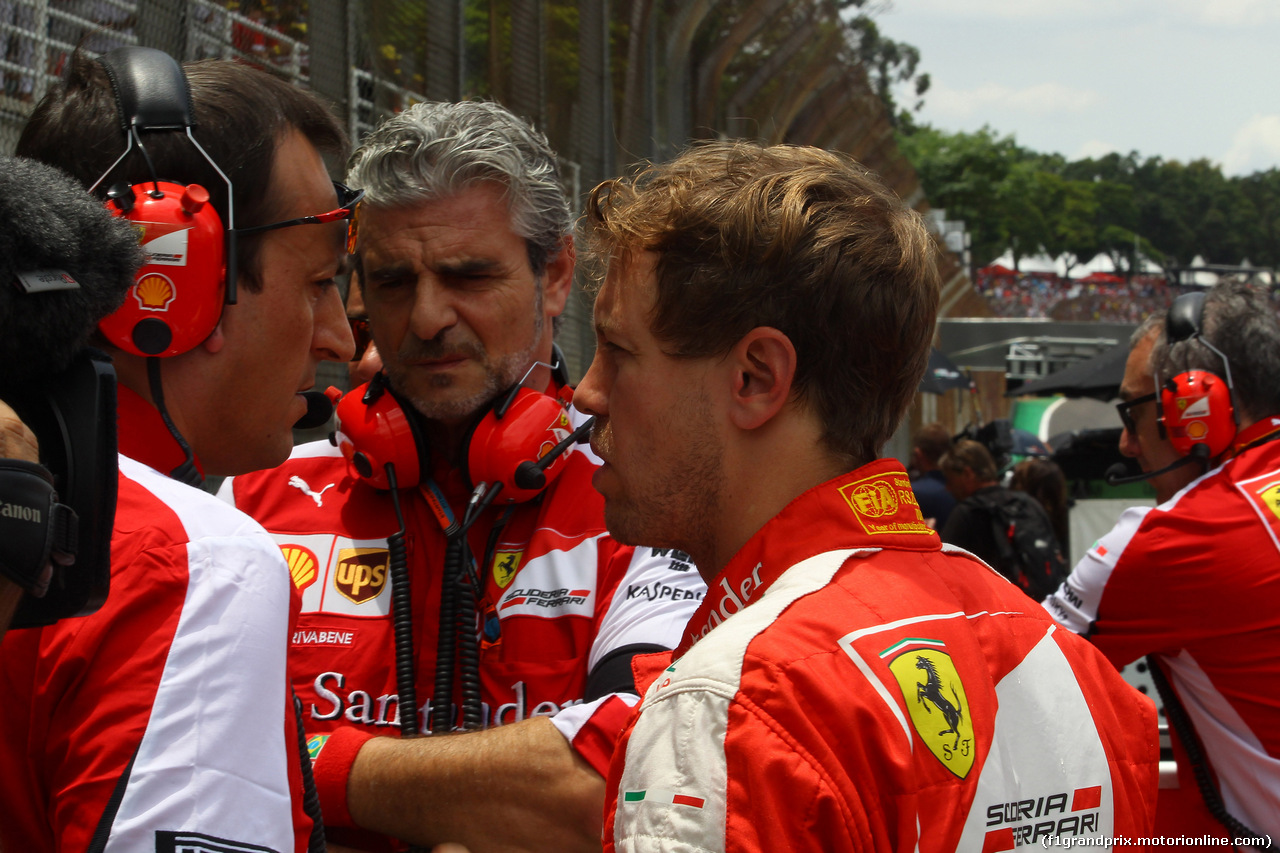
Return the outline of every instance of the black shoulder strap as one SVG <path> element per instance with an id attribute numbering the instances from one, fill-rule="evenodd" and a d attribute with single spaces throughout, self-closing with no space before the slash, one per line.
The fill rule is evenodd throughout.
<path id="1" fill-rule="evenodd" d="M 1012 581 L 1016 581 L 1016 576 L 1021 573 L 1021 562 L 1008 534 L 1009 516 L 1005 505 L 1008 500 L 1009 491 L 996 491 L 972 495 L 966 500 L 986 513 L 995 545 L 999 553 L 1000 564 L 994 567 Z"/>

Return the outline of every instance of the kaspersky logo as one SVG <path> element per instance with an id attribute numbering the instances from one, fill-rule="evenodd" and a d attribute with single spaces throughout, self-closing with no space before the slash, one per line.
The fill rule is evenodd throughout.
<path id="1" fill-rule="evenodd" d="M 973 724 L 964 687 L 956 668 L 942 641 L 924 638 L 906 638 L 880 653 L 881 659 L 888 660 L 888 665 L 900 688 L 912 723 L 919 737 L 940 762 L 959 778 L 964 778 L 972 767 L 975 757 L 975 744 Z"/>
<path id="2" fill-rule="evenodd" d="M 389 564 L 389 555 L 387 549 L 355 548 L 340 550 L 337 564 L 333 574 L 333 586 L 341 594 L 353 603 L 362 604 L 376 598 L 386 586 L 387 572 Z"/>

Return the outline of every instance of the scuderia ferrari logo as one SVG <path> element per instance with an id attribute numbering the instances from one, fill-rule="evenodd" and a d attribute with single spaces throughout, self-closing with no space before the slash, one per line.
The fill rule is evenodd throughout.
<path id="1" fill-rule="evenodd" d="M 523 551 L 497 551 L 494 556 L 492 567 L 493 577 L 499 588 L 504 589 L 508 586 L 520 566 L 523 556 Z"/>
<path id="2" fill-rule="evenodd" d="M 879 654 L 887 663 L 900 688 L 913 726 L 928 749 L 956 776 L 964 778 L 972 767 L 975 756 L 973 726 L 963 683 L 942 641 L 920 638 L 907 638 Z"/>

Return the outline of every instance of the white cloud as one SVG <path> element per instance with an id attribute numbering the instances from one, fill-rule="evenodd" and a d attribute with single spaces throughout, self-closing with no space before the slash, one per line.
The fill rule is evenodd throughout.
<path id="1" fill-rule="evenodd" d="M 941 83 L 930 89 L 927 99 L 927 110 L 933 118 L 963 120 L 1010 113 L 1035 116 L 1046 116 L 1083 113 L 1100 103 L 1100 96 L 1094 91 L 1075 88 L 1057 83 L 1042 83 L 1026 87 L 1017 88 L 995 83 L 986 83 L 976 88 L 965 90 L 951 88 Z"/>
<path id="2" fill-rule="evenodd" d="M 1097 159 L 1109 154 L 1119 151 L 1118 147 L 1110 143 L 1095 139 L 1090 139 L 1079 146 L 1074 154 L 1067 158 L 1072 161 L 1090 158 Z"/>
<path id="3" fill-rule="evenodd" d="M 1280 5 L 1273 0 L 1213 0 L 1209 2 L 1202 0 L 1172 0 L 1171 4 L 1177 17 L 1189 19 L 1194 22 L 1216 27 L 1231 27 L 1254 26 L 1270 23 L 1280 22 Z"/>
<path id="4" fill-rule="evenodd" d="M 1280 166 L 1280 115 L 1255 115 L 1235 132 L 1231 146 L 1223 158 L 1222 168 L 1226 175 L 1243 175 Z"/>
<path id="5" fill-rule="evenodd" d="M 955 20 L 982 21 L 997 25 L 1015 22 L 1026 23 L 1055 21 L 1070 24 L 1085 22 L 1099 25 L 1120 20 L 1143 22 L 1147 25 L 1166 23 L 1228 27 L 1255 26 L 1280 20 L 1280 4 L 1272 0 L 1128 0 L 1120 4 L 1112 0 L 966 0 L 962 4 L 952 0 L 889 0 L 887 9 L 880 13 L 892 16 L 895 12 L 927 15 Z"/>
<path id="6" fill-rule="evenodd" d="M 1115 12 L 1116 4 L 1111 0 L 966 0 L 962 4 L 952 0 L 891 0 L 889 15 L 896 11 L 907 11 L 905 7 L 910 6 L 912 14 L 925 14 L 947 18 L 962 18 L 968 20 L 1008 21 L 1012 20 L 1025 21 L 1051 19 L 1063 19 L 1074 20 L 1083 17 L 1105 16 Z"/>

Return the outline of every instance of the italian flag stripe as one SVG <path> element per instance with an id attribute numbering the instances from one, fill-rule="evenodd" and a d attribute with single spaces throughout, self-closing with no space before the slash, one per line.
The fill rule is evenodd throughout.
<path id="1" fill-rule="evenodd" d="M 941 648 L 945 648 L 945 643 L 938 640 L 923 638 L 905 638 L 881 652 L 879 656 L 883 658 L 890 656 L 909 646 L 924 646 Z"/>
<path id="2" fill-rule="evenodd" d="M 647 802 L 688 806 L 701 809 L 704 805 L 706 799 L 676 793 L 668 790 L 654 789 L 627 791 L 623 793 L 623 803 L 630 803 Z"/>

